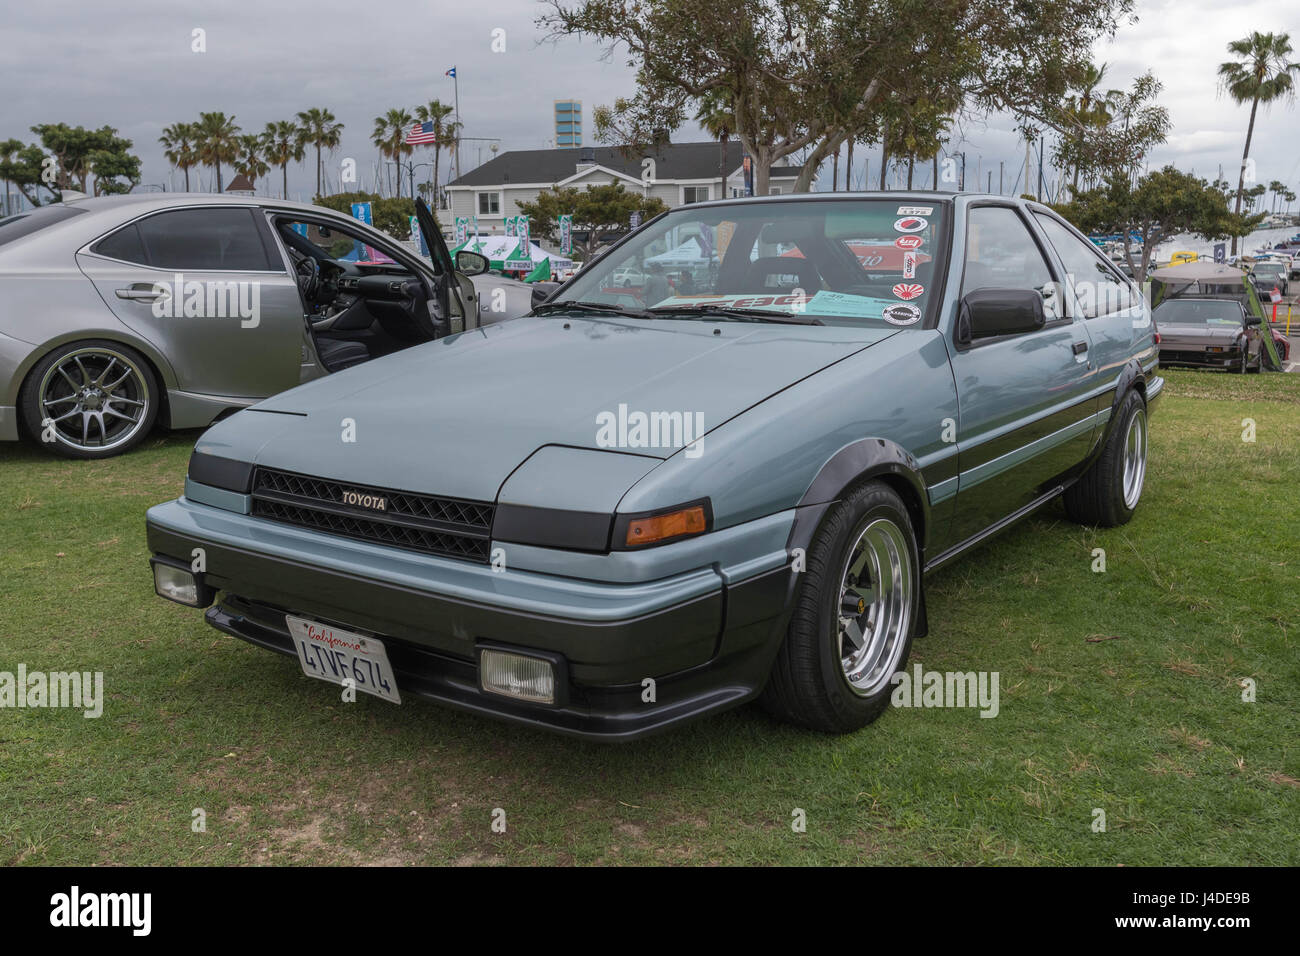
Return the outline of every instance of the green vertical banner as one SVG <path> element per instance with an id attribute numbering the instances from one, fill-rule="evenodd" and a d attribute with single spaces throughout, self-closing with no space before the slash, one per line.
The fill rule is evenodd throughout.
<path id="1" fill-rule="evenodd" d="M 572 253 L 572 214 L 563 214 L 558 217 L 560 241 L 560 250 L 563 255 L 568 256 Z"/>

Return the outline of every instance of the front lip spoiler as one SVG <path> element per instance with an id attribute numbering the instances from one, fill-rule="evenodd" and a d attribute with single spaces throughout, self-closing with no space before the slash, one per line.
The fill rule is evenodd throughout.
<path id="1" fill-rule="evenodd" d="M 528 704 L 479 689 L 476 662 L 431 651 L 381 634 L 401 692 L 462 711 L 577 738 L 610 743 L 629 742 L 666 731 L 682 723 L 740 705 L 758 695 L 771 662 L 760 647 L 750 647 L 733 656 L 656 680 L 657 703 L 646 703 L 642 684 L 578 688 L 580 699 L 562 707 Z M 229 596 L 204 614 L 207 623 L 221 631 L 262 648 L 297 659 L 287 628 L 268 617 L 279 610 L 257 605 Z"/>

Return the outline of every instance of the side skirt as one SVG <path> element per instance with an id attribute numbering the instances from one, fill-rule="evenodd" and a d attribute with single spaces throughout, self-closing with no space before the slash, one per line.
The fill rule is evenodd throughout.
<path id="1" fill-rule="evenodd" d="M 1029 515 L 1062 494 L 1068 485 L 1068 483 L 1055 486 L 1017 511 L 1007 516 L 973 536 L 949 549 L 928 562 L 923 569 L 926 574 L 934 571 Z"/>

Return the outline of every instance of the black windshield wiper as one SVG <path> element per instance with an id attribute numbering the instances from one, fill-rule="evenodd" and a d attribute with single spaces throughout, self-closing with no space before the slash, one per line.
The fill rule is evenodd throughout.
<path id="1" fill-rule="evenodd" d="M 786 324 L 811 325 L 825 325 L 822 321 L 815 317 L 773 310 L 736 308 L 707 304 L 701 305 L 654 308 L 647 310 L 656 315 L 708 316 L 747 321 L 763 321 Z"/>
<path id="2" fill-rule="evenodd" d="M 635 309 L 608 303 L 588 301 L 562 301 L 542 303 L 533 309 L 531 314 L 542 315 L 563 312 L 569 313 L 587 311 L 614 314 L 638 318 L 653 318 L 654 316 L 642 309 Z"/>

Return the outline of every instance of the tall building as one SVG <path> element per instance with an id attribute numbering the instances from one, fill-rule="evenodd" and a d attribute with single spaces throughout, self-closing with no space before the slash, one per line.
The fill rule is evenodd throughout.
<path id="1" fill-rule="evenodd" d="M 555 145 L 560 148 L 579 147 L 583 144 L 582 131 L 582 102 L 573 100 L 557 100 L 554 105 L 555 115 Z"/>

